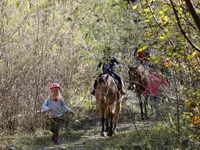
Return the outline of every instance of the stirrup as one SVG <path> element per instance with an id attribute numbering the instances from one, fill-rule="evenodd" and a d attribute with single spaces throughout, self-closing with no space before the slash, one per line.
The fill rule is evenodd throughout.
<path id="1" fill-rule="evenodd" d="M 127 89 L 128 90 L 134 90 L 134 87 L 130 85 L 129 85 Z"/>
<path id="2" fill-rule="evenodd" d="M 126 94 L 124 90 L 121 89 L 121 91 L 120 89 L 121 95 L 125 95 Z"/>

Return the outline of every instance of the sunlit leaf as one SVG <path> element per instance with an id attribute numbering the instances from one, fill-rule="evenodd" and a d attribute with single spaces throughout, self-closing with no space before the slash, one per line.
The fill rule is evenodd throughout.
<path id="1" fill-rule="evenodd" d="M 163 18 L 162 16 L 162 20 L 164 24 L 168 23 L 168 16 L 164 16 Z"/>
<path id="2" fill-rule="evenodd" d="M 79 9 L 76 9 L 76 14 L 80 15 L 81 13 Z"/>
<path id="3" fill-rule="evenodd" d="M 166 39 L 166 35 L 163 34 L 163 35 L 158 36 L 160 37 L 160 39 L 164 40 L 162 39 Z"/>
<path id="4" fill-rule="evenodd" d="M 145 5 L 147 4 L 146 0 L 142 1 L 142 4 Z"/>
<path id="5" fill-rule="evenodd" d="M 56 54 L 57 50 L 57 45 L 55 44 L 53 44 L 51 52 L 52 54 Z"/>
<path id="6" fill-rule="evenodd" d="M 132 8 L 135 10 L 138 6 L 136 5 L 135 4 Z"/>
<path id="7" fill-rule="evenodd" d="M 196 10 L 196 12 L 200 14 L 200 9 L 198 8 L 194 9 Z"/>
<path id="8" fill-rule="evenodd" d="M 100 6 L 96 6 L 95 11 L 96 11 L 100 10 Z"/>
<path id="9" fill-rule="evenodd" d="M 159 12 L 160 15 L 164 15 L 164 12 L 162 11 Z"/>
<path id="10" fill-rule="evenodd" d="M 187 56 L 188 61 L 189 60 L 193 58 L 197 53 L 196 51 L 194 52 L 190 55 Z"/>
<path id="11" fill-rule="evenodd" d="M 148 46 L 149 45 L 145 44 L 141 46 L 138 50 L 138 52 L 140 52 L 146 49 Z"/>
<path id="12" fill-rule="evenodd" d="M 153 17 L 153 15 L 151 14 L 146 17 L 149 18 L 149 19 Z"/>
<path id="13" fill-rule="evenodd" d="M 145 23 L 150 22 L 150 20 L 144 20 Z"/>
<path id="14" fill-rule="evenodd" d="M 172 119 L 171 114 L 169 114 L 169 120 L 172 125 L 174 125 L 173 121 L 173 117 Z"/>
<path id="15" fill-rule="evenodd" d="M 149 8 L 147 8 L 143 10 L 145 13 L 150 12 Z"/>
<path id="16" fill-rule="evenodd" d="M 172 57 L 174 57 L 179 54 L 176 53 L 174 53 L 173 52 Z"/>
<path id="17" fill-rule="evenodd" d="M 153 34 L 149 32 L 145 32 L 144 35 L 144 36 L 149 37 Z"/>
<path id="18" fill-rule="evenodd" d="M 170 7 L 168 6 L 161 11 L 165 12 L 168 11 Z M 165 6 L 166 6 L 166 5 L 165 4 Z"/>

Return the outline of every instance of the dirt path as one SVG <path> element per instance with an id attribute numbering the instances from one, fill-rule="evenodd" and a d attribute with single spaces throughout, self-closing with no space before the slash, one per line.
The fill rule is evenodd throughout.
<path id="1" fill-rule="evenodd" d="M 117 134 L 116 134 L 111 137 L 101 137 L 100 134 L 100 121 L 98 118 L 98 113 L 97 113 L 91 118 L 89 118 L 82 120 L 77 121 L 77 120 L 70 125 L 63 129 L 62 128 L 62 132 L 60 135 L 60 144 L 56 146 L 55 146 L 51 144 L 50 146 L 39 147 L 33 148 L 36 150 L 36 149 L 45 150 L 59 150 L 63 149 L 76 150 L 94 150 L 105 149 L 105 145 L 104 143 L 107 139 L 111 144 L 113 140 L 114 140 L 122 138 L 123 140 L 123 135 L 127 132 L 137 131 L 137 128 L 145 127 L 150 125 L 150 122 L 141 121 L 139 116 L 139 112 L 135 109 L 133 109 L 137 107 L 139 108 L 137 99 L 136 99 L 134 94 L 130 93 L 128 98 L 127 99 L 126 104 L 123 104 L 121 113 L 120 114 L 120 118 L 117 127 Z"/>

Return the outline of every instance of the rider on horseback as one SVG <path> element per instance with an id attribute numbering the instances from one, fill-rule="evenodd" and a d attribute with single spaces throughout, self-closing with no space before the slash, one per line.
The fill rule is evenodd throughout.
<path id="1" fill-rule="evenodd" d="M 134 54 L 133 54 L 136 59 L 136 62 L 140 63 L 138 64 L 143 64 L 144 65 L 148 64 L 150 56 L 150 50 L 151 49 L 147 48 L 143 50 L 139 48 L 135 48 L 134 50 Z M 139 47 L 141 47 L 140 44 Z"/>
<path id="2" fill-rule="evenodd" d="M 104 51 L 104 56 L 103 58 L 99 63 L 96 70 L 98 73 L 100 69 L 101 73 L 97 76 L 99 77 L 104 74 L 109 74 L 113 77 L 118 81 L 118 88 L 123 96 L 125 93 L 123 86 L 123 84 L 121 78 L 115 71 L 115 64 L 117 64 L 116 68 L 117 67 L 121 67 L 120 62 L 113 56 L 111 56 L 111 50 L 108 46 Z M 90 94 L 95 95 L 95 92 L 97 84 L 97 80 L 95 80 L 92 91 L 91 90 Z"/>

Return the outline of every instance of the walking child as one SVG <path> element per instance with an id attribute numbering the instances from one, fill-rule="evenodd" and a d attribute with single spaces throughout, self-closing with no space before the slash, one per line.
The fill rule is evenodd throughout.
<path id="1" fill-rule="evenodd" d="M 50 119 L 50 131 L 53 133 L 52 140 L 55 143 L 53 144 L 58 144 L 58 139 L 60 123 L 61 119 L 60 118 L 63 114 L 63 112 L 70 112 L 72 115 L 73 113 L 69 107 L 67 107 L 65 103 L 61 94 L 60 88 L 61 89 L 59 84 L 57 83 L 52 83 L 50 86 L 51 93 L 50 94 L 46 100 L 44 102 L 42 106 L 43 110 L 48 111 L 49 111 Z"/>

